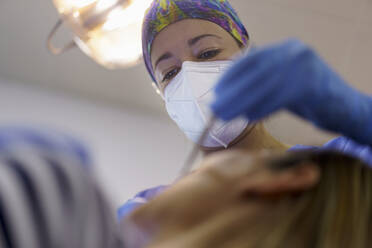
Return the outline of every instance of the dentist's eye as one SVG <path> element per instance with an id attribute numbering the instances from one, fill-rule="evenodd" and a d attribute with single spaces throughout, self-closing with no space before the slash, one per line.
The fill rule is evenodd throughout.
<path id="1" fill-rule="evenodd" d="M 221 49 L 217 49 L 213 50 L 205 51 L 198 55 L 198 59 L 203 60 L 207 60 L 212 58 L 218 55 L 221 51 Z"/>
<path id="2" fill-rule="evenodd" d="M 179 68 L 176 68 L 172 70 L 165 74 L 164 79 L 163 77 L 162 82 L 165 82 L 170 80 L 174 77 L 176 76 L 179 71 Z"/>

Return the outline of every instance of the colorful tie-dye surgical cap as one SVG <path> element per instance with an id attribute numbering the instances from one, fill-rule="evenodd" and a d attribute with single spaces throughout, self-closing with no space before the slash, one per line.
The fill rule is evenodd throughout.
<path id="1" fill-rule="evenodd" d="M 249 42 L 249 36 L 244 26 L 240 20 L 237 14 L 227 0 L 154 0 L 145 15 L 143 26 L 142 35 L 143 56 L 147 68 L 154 82 L 156 82 L 154 74 L 154 70 L 151 63 L 151 49 L 153 41 L 158 33 L 171 24 L 184 19 L 201 19 L 210 21 L 222 27 L 228 32 L 239 42 L 244 46 Z"/>

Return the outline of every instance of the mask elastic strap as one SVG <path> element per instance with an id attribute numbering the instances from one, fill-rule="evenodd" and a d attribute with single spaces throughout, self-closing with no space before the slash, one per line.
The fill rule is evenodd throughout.
<path id="1" fill-rule="evenodd" d="M 243 49 L 241 53 L 239 53 L 232 58 L 233 61 L 241 58 L 247 55 L 251 52 L 257 49 L 257 47 L 255 43 L 254 42 L 250 42 L 248 46 Z"/>

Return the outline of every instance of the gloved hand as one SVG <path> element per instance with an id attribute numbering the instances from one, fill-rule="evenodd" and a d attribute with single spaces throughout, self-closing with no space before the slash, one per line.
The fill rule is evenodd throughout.
<path id="1" fill-rule="evenodd" d="M 259 120 L 281 109 L 285 109 L 313 123 L 319 127 L 327 130 L 337 132 L 354 139 L 359 143 L 372 145 L 372 98 L 355 90 L 348 85 L 309 47 L 297 40 L 289 40 L 282 43 L 253 51 L 235 63 L 220 80 L 215 88 L 216 99 L 211 107 L 216 116 L 224 120 L 230 120 L 238 116 L 243 115 L 253 121 Z"/>

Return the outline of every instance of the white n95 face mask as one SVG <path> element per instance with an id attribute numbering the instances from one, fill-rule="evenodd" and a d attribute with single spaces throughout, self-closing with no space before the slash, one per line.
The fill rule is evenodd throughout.
<path id="1" fill-rule="evenodd" d="M 190 140 L 196 143 L 206 127 L 208 120 L 213 116 L 209 106 L 212 102 L 214 98 L 214 88 L 219 78 L 231 65 L 232 61 L 195 62 L 187 61 L 183 63 L 181 71 L 178 74 L 169 84 L 165 89 L 164 94 L 164 98 L 168 114 L 177 124 Z M 206 147 L 226 147 L 243 132 L 250 122 L 244 118 L 238 118 L 228 122 L 217 121 L 205 139 L 203 143 L 198 145 Z"/>

